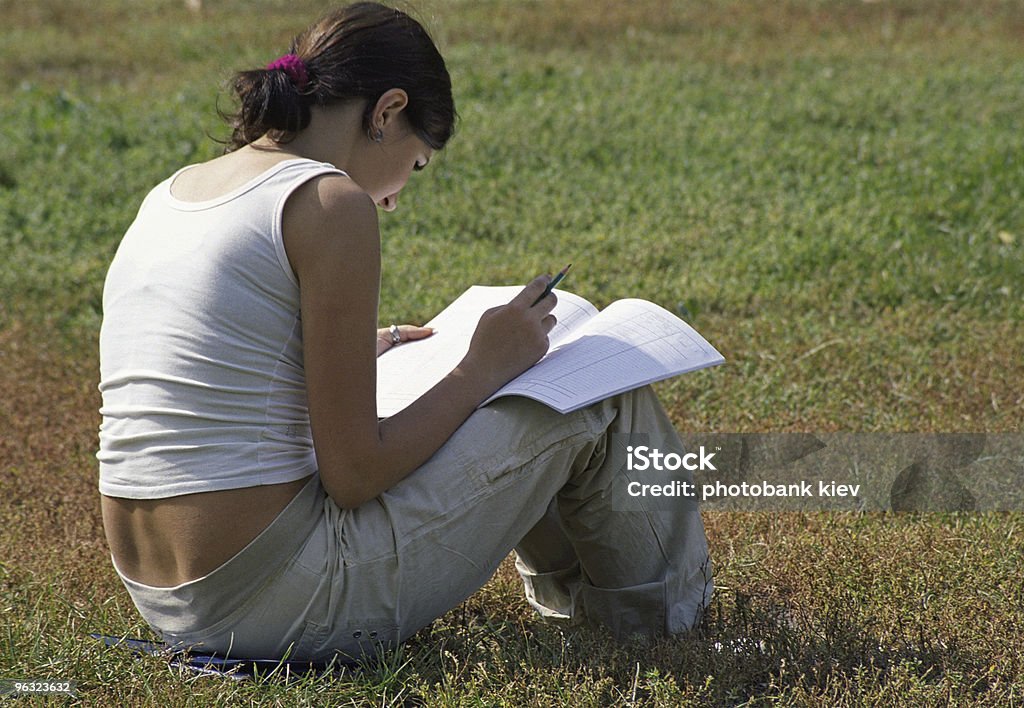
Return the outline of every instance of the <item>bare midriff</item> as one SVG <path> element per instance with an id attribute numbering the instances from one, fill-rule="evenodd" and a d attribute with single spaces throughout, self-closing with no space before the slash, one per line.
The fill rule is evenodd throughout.
<path id="1" fill-rule="evenodd" d="M 154 587 L 171 587 L 205 576 L 222 565 L 245 547 L 271 523 L 306 484 L 307 478 L 287 483 L 192 494 L 160 499 L 132 499 L 102 496 L 101 503 L 104 525 L 109 546 L 119 571 L 131 580 Z"/>

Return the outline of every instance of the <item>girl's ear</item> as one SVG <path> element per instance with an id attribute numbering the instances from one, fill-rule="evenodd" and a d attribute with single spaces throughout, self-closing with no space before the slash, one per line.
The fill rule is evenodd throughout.
<path id="1" fill-rule="evenodd" d="M 406 91 L 398 88 L 390 89 L 380 96 L 371 115 L 371 124 L 374 130 L 384 130 L 397 121 L 398 117 L 407 106 L 409 101 Z"/>

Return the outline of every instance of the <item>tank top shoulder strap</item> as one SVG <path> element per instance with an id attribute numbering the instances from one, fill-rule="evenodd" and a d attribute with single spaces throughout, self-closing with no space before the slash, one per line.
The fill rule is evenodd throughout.
<path id="1" fill-rule="evenodd" d="M 162 184 L 163 199 L 171 206 L 182 211 L 201 211 L 231 203 L 255 192 L 271 192 L 284 188 L 288 194 L 304 182 L 317 176 L 333 173 L 348 176 L 345 172 L 328 163 L 302 158 L 296 158 L 281 161 L 237 187 L 217 197 L 200 201 L 182 201 L 173 196 L 170 188 L 178 176 L 195 165 L 186 166 L 178 170 Z"/>

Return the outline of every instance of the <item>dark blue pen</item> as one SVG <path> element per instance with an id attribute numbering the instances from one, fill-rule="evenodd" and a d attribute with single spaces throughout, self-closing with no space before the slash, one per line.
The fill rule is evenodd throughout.
<path id="1" fill-rule="evenodd" d="M 551 280 L 542 293 L 532 304 L 531 308 L 537 304 L 552 291 L 557 284 L 563 279 L 573 264 L 571 263 L 564 268 Z"/>

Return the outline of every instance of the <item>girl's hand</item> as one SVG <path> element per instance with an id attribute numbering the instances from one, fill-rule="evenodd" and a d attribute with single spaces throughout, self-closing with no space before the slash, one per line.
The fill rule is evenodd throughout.
<path id="1" fill-rule="evenodd" d="M 431 336 L 435 331 L 431 328 L 405 324 L 398 326 L 399 335 L 402 342 L 411 341 L 425 338 Z M 377 355 L 378 357 L 393 346 L 393 342 L 390 328 L 377 329 Z"/>
<path id="2" fill-rule="evenodd" d="M 479 377 L 491 393 L 530 367 L 547 353 L 549 345 L 548 335 L 557 322 L 551 312 L 558 300 L 552 292 L 533 306 L 551 279 L 551 276 L 538 276 L 508 304 L 487 310 L 482 316 L 471 340 L 470 349 L 459 367 Z"/>

